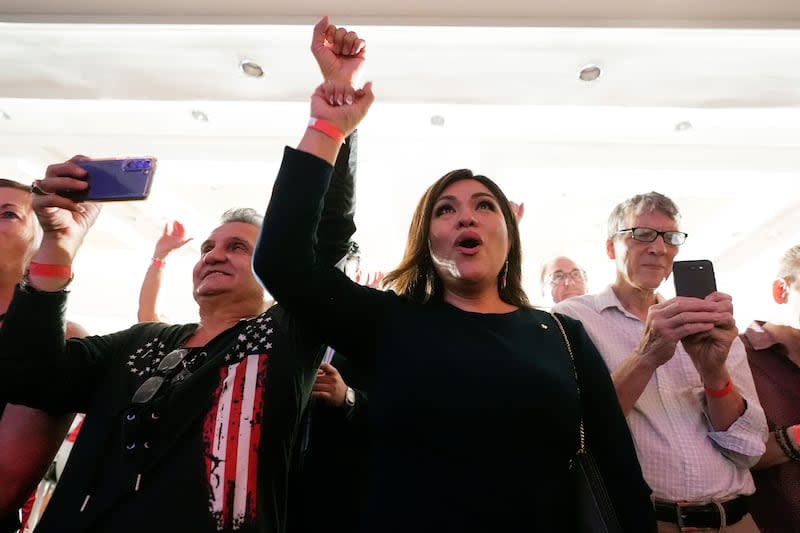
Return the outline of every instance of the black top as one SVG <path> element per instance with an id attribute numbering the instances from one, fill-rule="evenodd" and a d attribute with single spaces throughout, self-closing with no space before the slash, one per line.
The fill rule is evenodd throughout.
<path id="1" fill-rule="evenodd" d="M 0 519 L 0 533 L 13 533 L 17 532 L 20 526 L 19 520 L 16 516 L 12 516 L 4 519 Z"/>
<path id="2" fill-rule="evenodd" d="M 331 362 L 341 375 L 345 383 L 355 390 L 355 405 L 335 407 L 317 399 L 312 399 L 303 421 L 303 434 L 297 441 L 297 449 L 290 483 L 289 506 L 289 532 L 296 533 L 324 532 L 329 533 L 352 533 L 357 531 L 362 517 L 367 491 L 367 455 L 369 438 L 367 429 L 368 397 L 366 391 L 367 384 L 360 368 L 351 364 L 343 355 L 336 353 Z"/>
<path id="3" fill-rule="evenodd" d="M 20 523 L 17 515 L 19 514 L 18 511 L 11 516 L 4 518 L 0 518 L 0 533 L 12 533 L 17 531 L 20 526 Z M 1 419 L 6 406 L 5 402 L 0 401 L 0 419 Z M 6 313 L 2 313 L 0 316 L 0 323 L 6 317 Z"/>
<path id="4" fill-rule="evenodd" d="M 310 155 L 287 148 L 265 221 L 264 233 L 272 237 L 260 240 L 254 259 L 255 270 L 272 294 L 300 319 L 314 324 L 323 340 L 371 372 L 370 409 L 372 440 L 369 502 L 364 524 L 366 532 L 448 531 L 471 532 L 504 531 L 568 531 L 572 525 L 572 500 L 567 474 L 569 461 L 578 447 L 578 399 L 572 366 L 560 332 L 549 313 L 526 308 L 505 314 L 468 313 L 443 302 L 417 304 L 393 294 L 358 286 L 341 273 L 318 262 L 312 248 L 317 206 L 326 188 L 329 173 L 319 171 L 318 160 Z M 652 507 L 631 439 L 605 364 L 578 321 L 562 318 L 571 336 L 582 386 L 584 415 L 588 442 L 608 483 L 611 496 L 625 531 L 639 533 L 655 530 Z"/>
<path id="5" fill-rule="evenodd" d="M 13 533 L 17 531 L 20 526 L 19 516 L 19 511 L 14 511 L 11 516 L 0 518 L 0 533 Z M 0 418 L 1 420 L 6 404 L 5 402 L 0 402 Z M 6 314 L 2 314 L 2 318 L 4 318 Z"/>
<path id="6" fill-rule="evenodd" d="M 50 326 L 65 295 L 17 292 L 1 339 L 3 376 L 16 376 L 14 383 L 2 382 L 10 401 L 52 411 L 85 412 L 86 416 L 63 473 L 36 532 L 214 531 L 273 532 L 285 528 L 288 467 L 293 440 L 321 353 L 319 343 L 299 330 L 295 322 L 278 305 L 225 331 L 205 346 L 206 362 L 166 394 L 138 409 L 130 403 L 135 390 L 150 376 L 167 353 L 182 345 L 197 325 L 140 324 L 111 335 L 70 339 L 62 350 L 49 352 L 30 350 L 26 355 L 37 370 L 26 369 L 17 356 L 21 342 L 34 338 L 34 330 L 18 326 L 16 319 L 31 325 L 45 348 L 57 329 Z"/>

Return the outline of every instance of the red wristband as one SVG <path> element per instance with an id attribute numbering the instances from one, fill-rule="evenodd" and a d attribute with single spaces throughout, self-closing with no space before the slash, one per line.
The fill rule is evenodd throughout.
<path id="1" fill-rule="evenodd" d="M 721 398 L 731 393 L 734 389 L 732 381 L 730 378 L 726 385 L 721 389 L 709 389 L 708 387 L 704 387 L 706 393 L 709 397 L 716 398 Z"/>
<path id="2" fill-rule="evenodd" d="M 160 270 L 161 269 L 165 266 L 165 260 L 161 258 L 157 257 L 154 256 L 151 260 L 152 264 L 153 265 Z"/>
<path id="3" fill-rule="evenodd" d="M 790 426 L 789 431 L 791 432 L 795 442 L 795 448 L 796 448 L 800 447 L 800 424 L 795 424 L 797 425 Z"/>
<path id="4" fill-rule="evenodd" d="M 72 275 L 71 265 L 63 265 L 45 264 L 34 262 L 30 262 L 28 270 L 29 275 L 34 276 L 70 279 Z"/>
<path id="5" fill-rule="evenodd" d="M 325 120 L 311 117 L 308 123 L 308 128 L 314 129 L 323 133 L 336 141 L 340 144 L 344 142 L 344 134 L 333 124 Z"/>

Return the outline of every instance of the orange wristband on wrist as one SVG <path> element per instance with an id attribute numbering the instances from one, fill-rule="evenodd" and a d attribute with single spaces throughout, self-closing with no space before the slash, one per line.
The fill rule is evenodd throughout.
<path id="1" fill-rule="evenodd" d="M 34 276 L 70 279 L 72 276 L 71 265 L 62 265 L 46 264 L 34 262 L 30 262 L 28 270 L 28 274 Z"/>
<path id="2" fill-rule="evenodd" d="M 313 117 L 311 117 L 308 123 L 308 127 L 321 132 L 341 144 L 344 142 L 344 134 L 333 124 L 327 121 Z"/>
<path id="3" fill-rule="evenodd" d="M 730 378 L 726 385 L 721 389 L 709 389 L 708 387 L 704 387 L 706 393 L 709 397 L 716 398 L 721 398 L 726 396 L 731 393 L 734 389 L 732 381 Z"/>

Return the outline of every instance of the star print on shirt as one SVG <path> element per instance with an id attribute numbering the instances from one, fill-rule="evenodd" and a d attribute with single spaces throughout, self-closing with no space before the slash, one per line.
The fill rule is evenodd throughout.
<path id="1" fill-rule="evenodd" d="M 254 318 L 243 320 L 244 328 L 236 336 L 223 358 L 225 363 L 232 364 L 237 362 L 252 354 L 264 354 L 273 349 L 273 338 L 274 328 L 267 325 L 272 321 L 272 317 L 265 314 L 271 312 L 267 309 L 265 313 Z M 146 377 L 154 373 L 162 359 L 177 346 L 166 346 L 157 335 L 132 352 L 128 357 L 127 365 L 131 373 L 140 377 Z"/>
<path id="2" fill-rule="evenodd" d="M 150 374 L 157 366 L 163 356 L 162 349 L 164 344 L 160 342 L 157 335 L 133 351 L 127 358 L 126 364 L 133 375 L 140 376 Z M 154 352 L 158 348 L 158 355 L 154 358 Z"/>

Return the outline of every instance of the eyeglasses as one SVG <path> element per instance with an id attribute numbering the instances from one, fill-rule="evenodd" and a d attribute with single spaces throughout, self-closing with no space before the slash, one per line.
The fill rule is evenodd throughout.
<path id="1" fill-rule="evenodd" d="M 164 384 L 175 376 L 181 368 L 179 367 L 189 352 L 189 350 L 184 348 L 179 348 L 168 353 L 162 360 L 158 366 L 154 374 L 141 384 L 138 389 L 134 392 L 131 403 L 138 405 L 146 404 L 156 396 Z"/>
<path id="2" fill-rule="evenodd" d="M 581 269 L 577 269 L 567 272 L 557 270 L 546 277 L 546 282 L 553 285 L 563 284 L 568 278 L 574 282 L 578 282 L 585 281 L 585 274 Z"/>
<path id="3" fill-rule="evenodd" d="M 679 246 L 683 244 L 689 234 L 678 231 L 658 231 L 652 228 L 642 227 L 634 227 L 632 228 L 620 229 L 616 234 L 626 233 L 630 232 L 633 239 L 642 242 L 648 243 L 653 242 L 661 235 L 666 244 L 675 246 Z"/>

